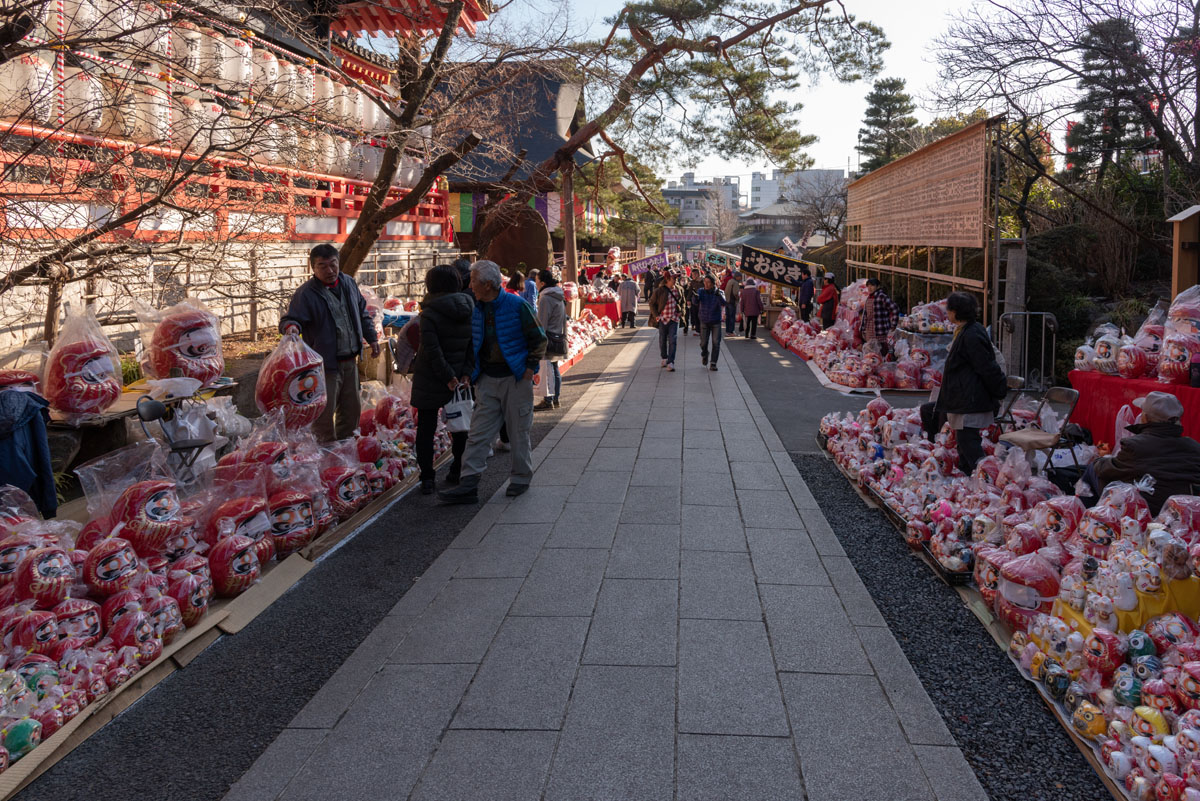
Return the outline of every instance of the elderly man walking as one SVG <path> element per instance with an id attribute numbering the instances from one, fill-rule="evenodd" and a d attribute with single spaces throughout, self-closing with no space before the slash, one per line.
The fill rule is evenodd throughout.
<path id="1" fill-rule="evenodd" d="M 518 296 L 503 291 L 503 278 L 496 263 L 484 260 L 473 263 L 470 273 L 470 286 L 476 300 L 472 323 L 472 340 L 476 355 L 472 379 L 475 383 L 475 407 L 468 436 L 459 486 L 438 494 L 443 502 L 456 504 L 477 503 L 480 478 L 486 467 L 490 446 L 502 427 L 506 426 L 511 448 L 512 464 L 507 495 L 513 498 L 527 492 L 532 476 L 530 430 L 533 414 L 533 379 L 545 354 L 548 339 L 537 321 L 533 307 Z"/>
<path id="2" fill-rule="evenodd" d="M 310 250 L 309 263 L 313 276 L 295 291 L 279 325 L 280 333 L 298 333 L 324 360 L 327 403 L 321 415 L 313 425 L 314 436 L 321 442 L 348 438 L 358 426 L 361 408 L 358 358 L 366 341 L 373 357 L 378 357 L 380 350 L 374 325 L 366 311 L 366 304 L 353 278 L 340 272 L 339 251 L 331 244 L 320 244 Z"/>

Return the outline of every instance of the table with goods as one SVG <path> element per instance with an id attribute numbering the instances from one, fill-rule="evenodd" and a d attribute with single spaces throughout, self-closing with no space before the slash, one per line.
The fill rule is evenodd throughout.
<path id="1" fill-rule="evenodd" d="M 823 385 L 843 391 L 928 391 L 940 385 L 944 364 L 953 336 L 944 300 L 914 307 L 909 315 L 903 316 L 889 338 L 887 355 L 871 343 L 865 343 L 860 332 L 864 306 L 868 299 L 866 280 L 862 279 L 843 288 L 834 325 L 824 331 L 817 316 L 808 322 L 801 321 L 795 311 L 787 307 L 781 312 L 772 329 L 772 334 L 777 342 L 808 363 Z"/>
<path id="2" fill-rule="evenodd" d="M 1039 473 L 1046 462 L 1000 441 L 1002 432 L 1030 426 L 1056 432 L 1062 423 L 1047 406 L 1017 402 L 1006 425 L 984 431 L 984 457 L 969 476 L 958 470 L 955 432 L 946 425 L 931 442 L 923 433 L 919 408 L 897 408 L 878 397 L 857 414 L 830 414 L 821 421 L 818 439 L 847 479 L 891 518 L 907 545 L 959 593 L 1080 747 L 1117 798 L 1200 800 L 1200 496 L 1175 495 L 1153 516 L 1143 494 L 1153 489 L 1153 478 L 1107 484 L 1096 499 L 1084 485 L 1062 488 Z M 1136 398 L 1154 389 L 1177 391 L 1190 363 L 1191 345 L 1200 330 L 1200 306 L 1194 310 L 1184 292 L 1168 310 L 1157 310 L 1132 338 L 1106 329 L 1077 355 L 1079 375 L 1129 383 Z M 1108 418 L 1084 417 L 1096 426 L 1096 440 L 1119 448 L 1115 407 Z M 1086 465 L 1101 452 L 1096 446 L 1075 445 L 1073 458 Z M 1157 363 L 1156 378 L 1147 382 L 1145 363 Z M 1132 357 L 1143 367 L 1134 372 L 1126 364 Z"/>
<path id="3" fill-rule="evenodd" d="M 229 397 L 204 398 L 204 390 L 219 381 L 225 368 L 217 318 L 192 299 L 159 313 L 143 326 L 140 362 L 149 394 L 169 400 L 182 394 L 195 401 L 173 421 L 207 442 L 185 475 L 155 439 L 143 439 L 75 467 L 85 498 L 60 507 L 57 519 L 44 519 L 28 494 L 0 482 L 0 795 L 9 796 L 222 633 L 235 633 L 305 573 L 314 560 L 354 531 L 416 481 L 415 418 L 404 387 L 365 382 L 364 407 L 356 433 L 346 440 L 320 445 L 309 430 L 327 403 L 323 359 L 294 335 L 285 335 L 263 362 L 253 394 L 261 417 L 250 420 L 238 414 Z M 7 356 L 0 360 L 0 388 L 42 393 L 62 420 L 78 424 L 105 415 L 123 394 L 116 350 L 89 312 L 69 317 L 43 364 Z M 440 458 L 450 443 L 441 421 L 434 448 Z"/>

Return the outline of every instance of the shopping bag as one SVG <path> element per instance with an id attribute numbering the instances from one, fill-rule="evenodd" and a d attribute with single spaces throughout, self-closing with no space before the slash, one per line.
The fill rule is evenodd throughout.
<path id="1" fill-rule="evenodd" d="M 452 400 L 444 406 L 443 412 L 446 423 L 447 430 L 454 433 L 468 431 L 470 427 L 472 414 L 474 406 L 473 396 L 469 387 L 461 385 L 454 392 Z"/>

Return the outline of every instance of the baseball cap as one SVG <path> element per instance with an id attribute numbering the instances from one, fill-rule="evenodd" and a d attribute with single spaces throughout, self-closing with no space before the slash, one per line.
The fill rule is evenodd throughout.
<path id="1" fill-rule="evenodd" d="M 1167 392 L 1154 391 L 1143 397 L 1133 400 L 1132 404 L 1141 410 L 1146 422 L 1164 422 L 1179 421 L 1184 411 L 1182 404 L 1176 396 Z"/>
<path id="2" fill-rule="evenodd" d="M 835 277 L 833 273 L 831 272 L 826 272 L 825 274 L 825 278 L 829 279 L 833 279 Z"/>

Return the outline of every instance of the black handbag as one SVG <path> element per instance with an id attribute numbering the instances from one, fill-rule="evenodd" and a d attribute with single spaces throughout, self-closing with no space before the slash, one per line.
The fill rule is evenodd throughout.
<path id="1" fill-rule="evenodd" d="M 567 343 L 565 334 L 546 331 L 547 343 L 547 348 L 546 352 L 547 356 L 556 356 L 565 357 L 567 354 Z"/>

